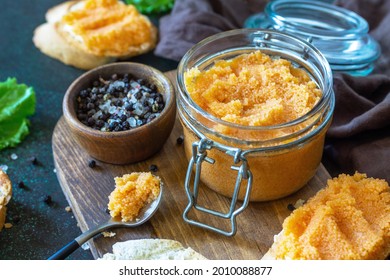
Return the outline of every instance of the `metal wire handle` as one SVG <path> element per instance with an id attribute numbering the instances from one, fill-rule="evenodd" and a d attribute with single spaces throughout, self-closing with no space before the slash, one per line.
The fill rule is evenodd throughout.
<path id="1" fill-rule="evenodd" d="M 183 213 L 183 219 L 190 224 L 210 230 L 226 236 L 234 236 L 237 230 L 236 216 L 242 212 L 248 206 L 252 183 L 252 174 L 247 163 L 247 161 L 241 149 L 225 146 L 214 142 L 206 138 L 201 138 L 201 140 L 192 144 L 192 156 L 189 163 L 186 175 L 185 184 L 185 188 L 189 202 Z M 240 166 L 232 165 L 231 169 L 238 171 L 235 185 L 230 205 L 229 211 L 225 213 L 217 211 L 201 206 L 197 204 L 199 189 L 200 177 L 202 164 L 206 162 L 210 164 L 214 164 L 215 160 L 207 156 L 207 151 L 212 149 L 213 147 L 233 157 L 234 164 L 242 163 Z M 193 208 L 199 211 L 221 218 L 230 220 L 231 226 L 230 232 L 189 218 L 188 213 Z M 236 205 L 241 185 L 242 179 L 247 180 L 245 196 L 240 207 L 236 209 Z M 194 165 L 195 167 L 195 174 L 193 187 L 191 191 L 190 184 Z"/>

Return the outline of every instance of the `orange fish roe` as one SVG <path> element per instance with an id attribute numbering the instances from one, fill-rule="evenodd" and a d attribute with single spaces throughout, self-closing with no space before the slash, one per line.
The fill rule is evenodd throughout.
<path id="1" fill-rule="evenodd" d="M 160 181 L 159 177 L 153 175 L 149 172 L 135 172 L 130 174 L 126 174 L 121 177 L 116 177 L 115 180 L 116 186 L 113 192 L 110 194 L 109 199 L 108 208 L 112 217 L 120 216 L 123 222 L 135 220 L 139 213 L 140 209 L 158 197 L 160 190 Z"/>
<path id="2" fill-rule="evenodd" d="M 156 38 L 156 29 L 146 17 L 139 13 L 133 5 L 127 5 L 120 1 L 116 0 L 86 0 L 84 6 L 72 10 L 63 16 L 61 23 L 71 28 L 74 37 L 81 42 L 86 51 L 98 56 L 125 56 L 133 49 L 139 49 L 139 53 L 145 48 L 145 44 L 149 44 L 154 45 Z"/>
<path id="3" fill-rule="evenodd" d="M 338 177 L 328 181 L 328 186 L 319 192 L 304 205 L 294 211 L 283 223 L 283 230 L 271 248 L 276 259 L 385 259 L 390 253 L 390 189 L 387 182 L 379 179 L 369 178 L 364 174 L 355 173 L 352 177 L 344 174 Z"/>
<path id="4" fill-rule="evenodd" d="M 230 60 L 220 60 L 207 70 L 201 71 L 197 68 L 192 68 L 185 73 L 185 85 L 192 99 L 205 111 L 223 120 L 233 123 L 250 126 L 266 126 L 280 124 L 292 121 L 304 115 L 314 107 L 321 97 L 322 93 L 306 71 L 294 67 L 289 60 L 281 59 L 274 59 L 258 50 L 251 53 L 238 56 Z"/>

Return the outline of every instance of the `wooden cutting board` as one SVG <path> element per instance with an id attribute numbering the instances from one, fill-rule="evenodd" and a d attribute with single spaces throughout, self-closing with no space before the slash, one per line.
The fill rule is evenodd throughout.
<path id="1" fill-rule="evenodd" d="M 273 242 L 273 236 L 281 231 L 283 221 L 291 212 L 286 208 L 289 203 L 293 204 L 299 199 L 306 200 L 326 185 L 326 181 L 330 176 L 322 164 L 314 177 L 302 190 L 286 198 L 270 202 L 264 202 L 250 203 L 246 210 L 237 217 L 238 229 L 235 237 L 226 237 L 208 230 L 190 225 L 183 220 L 182 214 L 188 202 L 184 186 L 184 181 L 188 163 L 184 153 L 184 146 L 176 143 L 177 138 L 182 134 L 181 123 L 177 119 L 173 131 L 161 151 L 146 161 L 134 164 L 121 166 L 97 162 L 97 167 L 92 169 L 88 165 L 90 157 L 72 138 L 63 117 L 58 122 L 53 133 L 52 144 L 55 165 L 59 182 L 77 220 L 78 224 L 83 232 L 108 220 L 111 216 L 106 212 L 109 195 L 114 188 L 114 177 L 133 172 L 148 171 L 151 164 L 155 164 L 159 168 L 155 174 L 159 176 L 165 184 L 163 200 L 157 213 L 146 223 L 137 228 L 127 229 L 115 229 L 109 230 L 117 234 L 113 237 L 104 237 L 100 235 L 89 242 L 93 257 L 98 258 L 108 252 L 112 252 L 112 246 L 115 242 L 143 238 L 160 238 L 177 240 L 185 246 L 189 246 L 210 259 L 222 259 L 247 260 L 260 259 L 266 252 Z M 200 190 L 200 201 L 207 201 L 218 210 L 229 205 L 230 200 L 201 185 Z M 165 73 L 173 82 L 175 79 L 175 71 Z M 223 227 L 227 225 L 218 219 L 214 221 L 218 226 Z"/>

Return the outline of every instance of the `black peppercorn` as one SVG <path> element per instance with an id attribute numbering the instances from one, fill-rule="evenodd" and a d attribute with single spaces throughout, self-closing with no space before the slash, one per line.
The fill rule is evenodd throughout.
<path id="1" fill-rule="evenodd" d="M 180 136 L 176 139 L 176 143 L 179 145 L 183 144 L 184 140 L 184 138 L 182 135 Z"/>
<path id="2" fill-rule="evenodd" d="M 91 116 L 87 121 L 87 122 L 89 126 L 93 126 L 95 123 L 95 118 L 94 120 Z"/>
<path id="3" fill-rule="evenodd" d="M 149 166 L 149 170 L 153 172 L 154 172 L 158 171 L 158 167 L 154 164 L 152 164 Z"/>
<path id="4" fill-rule="evenodd" d="M 18 224 L 20 220 L 20 216 L 16 215 L 11 218 L 11 219 L 14 224 Z"/>
<path id="5" fill-rule="evenodd" d="M 38 165 L 38 161 L 36 157 L 34 156 L 33 156 L 29 158 L 29 161 L 34 165 Z"/>
<path id="6" fill-rule="evenodd" d="M 91 160 L 88 162 L 88 166 L 91 168 L 97 167 L 96 166 L 96 161 L 95 160 Z"/>
<path id="7" fill-rule="evenodd" d="M 107 132 L 128 130 L 145 124 L 151 121 L 161 113 L 165 105 L 162 94 L 157 92 L 158 88 L 153 84 L 148 83 L 148 81 L 143 79 L 137 79 L 128 74 L 120 75 L 114 73 L 108 80 L 104 80 L 101 76 L 98 80 L 92 82 L 90 87 L 81 91 L 77 97 L 77 118 L 84 124 L 94 129 Z"/>
<path id="8" fill-rule="evenodd" d="M 292 205 L 291 203 L 287 205 L 287 209 L 291 211 L 294 211 L 296 209 L 293 204 Z"/>
<path id="9" fill-rule="evenodd" d="M 43 199 L 43 202 L 49 205 L 52 204 L 52 197 L 50 195 L 46 195 Z"/>
<path id="10" fill-rule="evenodd" d="M 87 105 L 87 109 L 90 110 L 94 109 L 95 107 L 96 106 L 92 103 L 88 103 Z"/>

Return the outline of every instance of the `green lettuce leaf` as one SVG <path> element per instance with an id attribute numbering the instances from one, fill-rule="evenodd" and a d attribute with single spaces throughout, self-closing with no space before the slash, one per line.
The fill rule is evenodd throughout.
<path id="1" fill-rule="evenodd" d="M 28 129 L 29 122 L 27 118 L 35 113 L 36 99 L 35 93 L 32 87 L 29 87 L 24 84 L 18 84 L 16 78 L 9 78 L 4 82 L 0 82 L 0 150 L 9 147 L 13 147 L 20 143 L 29 132 L 29 127 Z"/>
<path id="2" fill-rule="evenodd" d="M 134 5 L 137 9 L 139 11 L 142 13 L 146 14 L 155 13 L 161 13 L 170 11 L 174 4 L 174 0 L 125 0 L 126 3 Z"/>
<path id="3" fill-rule="evenodd" d="M 4 122 L 0 122 L 0 150 L 1 150 L 8 147 L 14 147 L 20 143 L 21 143 L 23 139 L 27 136 L 29 132 L 29 128 L 28 127 L 29 121 L 26 119 L 12 119 L 14 120 Z"/>

